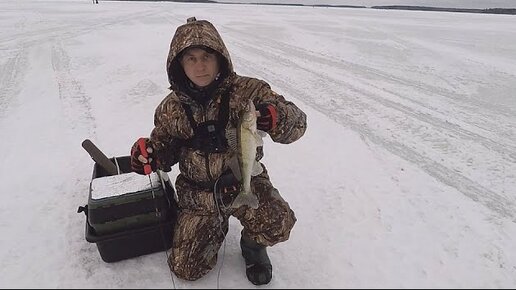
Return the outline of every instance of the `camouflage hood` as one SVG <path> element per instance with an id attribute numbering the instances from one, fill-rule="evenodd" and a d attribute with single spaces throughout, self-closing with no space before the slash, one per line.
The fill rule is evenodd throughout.
<path id="1" fill-rule="evenodd" d="M 167 61 L 167 72 L 171 89 L 179 89 L 182 82 L 186 77 L 182 68 L 179 62 L 178 57 L 183 50 L 189 47 L 196 46 L 203 46 L 208 47 L 214 50 L 219 54 L 220 72 L 225 75 L 223 77 L 234 74 L 232 63 L 227 49 L 221 37 L 215 27 L 209 22 L 205 20 L 196 20 L 194 16 L 187 20 L 187 23 L 177 28 L 177 29 L 171 43 Z"/>

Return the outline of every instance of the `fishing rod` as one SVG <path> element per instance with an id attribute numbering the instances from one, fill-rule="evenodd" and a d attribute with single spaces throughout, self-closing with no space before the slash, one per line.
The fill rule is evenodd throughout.
<path id="1" fill-rule="evenodd" d="M 153 198 L 155 202 L 155 210 L 156 216 L 159 220 L 161 212 L 159 212 L 151 176 L 152 168 L 150 164 L 149 157 L 146 145 L 146 138 L 140 138 L 137 140 L 141 155 L 148 161 L 144 166 L 144 174 L 148 176 L 152 194 Z M 160 231 L 167 261 L 168 261 L 169 256 L 167 248 L 167 244 L 164 235 L 161 223 L 160 221 Z M 161 181 L 161 185 L 163 189 L 163 194 L 166 195 L 167 191 L 162 174 L 157 172 L 158 176 Z M 176 287 L 175 280 L 172 271 L 169 267 L 169 272 L 171 277 L 174 290 Z M 170 200 L 169 203 L 170 206 Z"/>

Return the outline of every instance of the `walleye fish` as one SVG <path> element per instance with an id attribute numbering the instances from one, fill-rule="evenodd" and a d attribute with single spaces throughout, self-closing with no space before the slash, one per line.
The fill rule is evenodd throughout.
<path id="1" fill-rule="evenodd" d="M 234 174 L 240 181 L 240 192 L 231 205 L 232 208 L 237 208 L 243 205 L 247 205 L 254 209 L 258 208 L 258 199 L 251 189 L 251 177 L 258 175 L 263 172 L 263 168 L 256 159 L 257 147 L 263 145 L 262 137 L 256 127 L 256 110 L 252 100 L 249 100 L 244 109 L 240 113 L 236 130 L 236 156 L 238 163 L 237 168 L 232 168 Z"/>

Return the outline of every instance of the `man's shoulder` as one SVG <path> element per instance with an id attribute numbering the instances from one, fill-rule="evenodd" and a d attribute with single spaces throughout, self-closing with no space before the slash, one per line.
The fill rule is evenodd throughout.
<path id="1" fill-rule="evenodd" d="M 156 112 L 163 112 L 167 111 L 169 112 L 175 110 L 180 106 L 181 102 L 180 99 L 182 98 L 176 92 L 172 91 L 160 102 L 156 109 Z"/>
<path id="2" fill-rule="evenodd" d="M 161 101 L 162 105 L 164 103 L 173 103 L 180 102 L 181 96 L 180 98 L 180 94 L 179 94 L 173 90 L 171 90 L 167 96 Z"/>
<path id="3" fill-rule="evenodd" d="M 234 84 L 238 87 L 243 88 L 249 88 L 266 87 L 270 88 L 270 85 L 265 81 L 254 77 L 244 76 L 237 75 L 234 80 Z"/>

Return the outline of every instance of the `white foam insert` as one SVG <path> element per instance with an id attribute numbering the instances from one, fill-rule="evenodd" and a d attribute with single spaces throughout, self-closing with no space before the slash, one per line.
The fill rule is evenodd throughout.
<path id="1" fill-rule="evenodd" d="M 91 181 L 91 199 L 99 199 L 116 196 L 133 192 L 137 192 L 145 190 L 149 190 L 152 188 L 160 187 L 161 185 L 158 175 L 154 172 L 150 174 L 151 182 L 148 176 L 132 172 L 130 173 L 125 173 L 117 175 L 95 178 Z M 150 186 L 152 181 L 152 187 Z"/>

